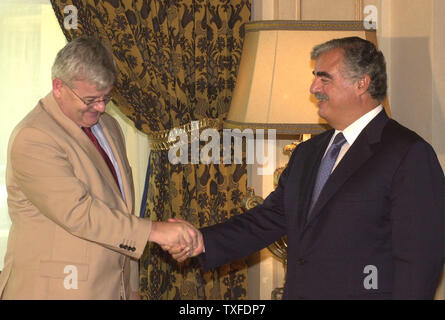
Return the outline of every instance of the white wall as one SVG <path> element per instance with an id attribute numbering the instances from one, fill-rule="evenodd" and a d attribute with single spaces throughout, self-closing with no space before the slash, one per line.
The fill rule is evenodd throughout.
<path id="1" fill-rule="evenodd" d="M 445 18 L 445 1 L 441 0 L 434 0 L 432 7 L 432 55 L 432 103 L 433 107 L 432 118 L 432 143 L 441 161 L 443 167 L 445 167 L 445 92 Z"/>
<path id="2" fill-rule="evenodd" d="M 445 22 L 443 18 L 445 14 L 445 2 L 440 0 L 379 0 L 382 13 L 382 31 L 379 38 L 388 63 L 388 72 L 390 76 L 389 87 L 389 99 L 394 119 L 416 132 L 433 145 L 444 168 L 445 166 L 445 65 Z"/>

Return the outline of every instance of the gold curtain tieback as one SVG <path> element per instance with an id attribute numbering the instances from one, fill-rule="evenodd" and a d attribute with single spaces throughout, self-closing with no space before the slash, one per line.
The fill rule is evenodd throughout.
<path id="1" fill-rule="evenodd" d="M 149 142 L 149 146 L 151 151 L 165 151 L 170 149 L 178 141 L 170 141 L 168 140 L 170 132 L 176 132 L 185 131 L 189 137 L 188 142 L 189 143 L 193 142 L 190 138 L 191 133 L 194 128 L 192 128 L 192 123 L 189 123 L 180 127 L 176 127 L 168 130 L 164 130 L 159 132 L 153 132 L 148 135 Z M 222 130 L 223 126 L 223 120 L 221 119 L 204 118 L 199 120 L 194 120 L 191 122 L 198 122 L 200 132 L 205 129 L 213 128 L 217 130 Z M 199 134 L 197 138 L 199 140 Z M 196 140 L 196 137 L 192 138 Z"/>

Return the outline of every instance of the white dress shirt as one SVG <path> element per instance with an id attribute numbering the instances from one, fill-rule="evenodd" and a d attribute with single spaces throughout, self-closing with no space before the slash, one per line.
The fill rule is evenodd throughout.
<path id="1" fill-rule="evenodd" d="M 91 130 L 97 139 L 100 145 L 106 153 L 108 156 L 116 172 L 119 184 L 119 185 L 123 200 L 126 201 L 125 199 L 125 195 L 123 191 L 122 177 L 119 168 L 117 161 L 115 157 L 107 139 L 99 123 L 96 123 L 95 125 L 91 127 Z"/>
<path id="2" fill-rule="evenodd" d="M 333 168 L 331 172 L 333 171 L 349 149 L 366 126 L 382 111 L 383 107 L 384 106 L 380 105 L 379 106 L 370 111 L 358 119 L 342 131 L 336 130 L 335 131 L 326 149 L 325 154 L 332 144 L 335 137 L 338 133 L 342 132 L 346 140 L 341 149 L 338 156 Z"/>

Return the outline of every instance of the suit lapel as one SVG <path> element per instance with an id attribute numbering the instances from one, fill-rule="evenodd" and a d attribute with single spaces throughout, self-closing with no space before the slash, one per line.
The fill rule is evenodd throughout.
<path id="1" fill-rule="evenodd" d="M 88 137 L 77 124 L 76 124 L 63 113 L 60 108 L 51 91 L 42 101 L 42 106 L 66 132 L 76 140 L 78 144 L 86 153 L 93 163 L 95 163 L 96 167 L 103 177 L 113 190 L 118 198 L 122 199 L 120 191 L 111 172 L 102 156 Z M 117 158 L 120 166 L 121 173 L 123 173 L 120 161 L 120 154 Z M 113 153 L 116 149 L 114 142 L 112 143 Z M 112 140 L 108 134 L 106 139 Z"/>
<path id="2" fill-rule="evenodd" d="M 132 183 L 131 177 L 128 176 L 126 167 L 123 162 L 123 159 L 126 159 L 126 150 L 125 150 L 119 146 L 124 146 L 124 144 L 119 144 L 113 134 L 112 135 L 111 127 L 105 119 L 103 115 L 99 121 L 99 122 L 112 150 L 115 157 L 117 161 L 121 176 L 122 182 L 123 191 L 125 195 L 126 205 L 131 213 L 133 209 L 133 196 L 131 187 L 133 182 Z"/>
<path id="3" fill-rule="evenodd" d="M 305 162 L 309 165 L 300 168 L 301 172 L 298 184 L 301 188 L 299 197 L 298 208 L 297 223 L 299 231 L 301 232 L 306 223 L 306 216 L 310 206 L 313 188 L 314 188 L 315 180 L 320 163 L 325 151 L 334 132 L 334 130 L 330 130 L 318 141 L 311 146 L 311 149 L 307 150 L 308 155 Z"/>
<path id="4" fill-rule="evenodd" d="M 116 183 L 112 174 L 104 159 L 92 142 L 84 132 L 79 128 L 80 133 L 76 133 L 75 137 L 79 144 L 86 152 L 91 159 L 96 165 L 96 167 L 99 171 L 106 181 L 120 198 L 122 197 L 119 188 Z"/>
<path id="5" fill-rule="evenodd" d="M 362 166 L 374 153 L 374 149 L 372 146 L 380 141 L 381 133 L 388 119 L 387 114 L 383 111 L 373 119 L 362 131 L 328 179 L 320 194 L 318 199 L 314 206 L 310 220 L 307 222 L 306 227 L 315 222 L 319 216 L 323 213 L 323 208 L 339 189 L 353 174 L 359 170 Z M 306 200 L 310 202 L 310 197 Z M 316 170 L 314 174 L 315 176 L 317 171 Z M 317 167 L 318 168 L 320 160 L 319 161 Z M 311 187 L 313 188 L 313 182 Z M 324 152 L 325 148 L 322 151 Z"/>

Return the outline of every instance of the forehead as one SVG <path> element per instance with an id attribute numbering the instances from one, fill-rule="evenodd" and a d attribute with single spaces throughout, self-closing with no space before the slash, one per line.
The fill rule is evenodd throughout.
<path id="1" fill-rule="evenodd" d="M 315 72 L 326 72 L 330 74 L 333 74 L 339 71 L 340 68 L 343 64 L 344 56 L 343 49 L 333 49 L 323 53 L 317 58 L 315 68 Z"/>

